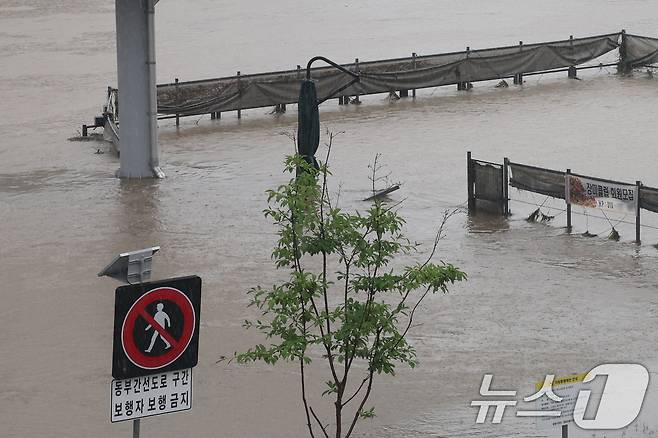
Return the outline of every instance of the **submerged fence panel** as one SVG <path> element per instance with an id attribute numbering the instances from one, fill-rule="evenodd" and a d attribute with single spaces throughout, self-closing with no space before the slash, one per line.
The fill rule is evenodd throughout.
<path id="1" fill-rule="evenodd" d="M 408 57 L 374 61 L 343 64 L 344 68 L 360 74 L 360 81 L 351 85 L 352 77 L 331 67 L 319 67 L 311 69 L 320 100 L 339 90 L 335 95 L 340 104 L 348 103 L 351 96 L 356 102 L 361 95 L 399 92 L 400 97 L 408 97 L 408 91 L 420 89 L 456 84 L 459 90 L 467 90 L 469 82 L 514 78 L 514 84 L 522 84 L 524 75 L 569 71 L 569 78 L 576 78 L 577 68 L 593 68 L 617 65 L 620 72 L 628 72 L 636 67 L 658 63 L 658 39 L 630 34 L 623 32 L 548 42 L 499 47 L 420 56 L 415 53 Z M 177 81 L 157 86 L 158 113 L 161 119 L 175 118 L 178 126 L 180 117 L 207 114 L 217 120 L 224 111 L 237 111 L 240 118 L 241 110 L 264 107 L 275 107 L 277 112 L 285 112 L 285 105 L 297 102 L 300 84 L 306 75 L 300 65 L 295 69 L 254 74 L 242 74 L 238 71 L 235 76 L 183 82 Z M 582 66 L 618 48 L 620 62 Z M 107 108 L 103 115 L 111 114 L 118 123 L 118 107 Z"/>
<path id="2" fill-rule="evenodd" d="M 509 167 L 511 172 L 510 179 L 510 186 L 523 190 L 529 191 L 561 199 L 565 199 L 565 173 L 547 169 L 510 162 Z"/>
<path id="3" fill-rule="evenodd" d="M 644 186 L 640 186 L 640 196 L 639 200 L 641 208 L 650 211 L 658 213 L 658 189 L 650 187 Z"/>
<path id="4" fill-rule="evenodd" d="M 548 42 L 499 47 L 420 56 L 414 53 L 409 57 L 363 62 L 343 64 L 346 69 L 360 74 L 360 81 L 351 85 L 352 77 L 331 67 L 319 67 L 311 69 L 320 100 L 335 93 L 340 105 L 349 102 L 352 96 L 356 102 L 361 95 L 399 92 L 400 97 L 407 97 L 411 89 L 415 98 L 417 89 L 456 84 L 459 90 L 467 90 L 471 82 L 514 78 L 514 84 L 522 84 L 524 75 L 539 74 L 568 71 L 569 78 L 575 78 L 577 69 L 617 65 L 619 72 L 629 72 L 635 67 L 658 63 L 658 39 L 621 32 Z M 241 74 L 239 70 L 235 76 L 183 82 L 176 79 L 173 83 L 157 85 L 158 112 L 161 119 L 175 118 L 178 127 L 180 117 L 207 114 L 217 120 L 224 111 L 237 111 L 239 118 L 243 109 L 266 107 L 275 107 L 277 112 L 285 112 L 285 105 L 297 102 L 300 84 L 306 74 L 300 65 L 295 69 L 254 74 Z M 619 62 L 582 66 L 618 48 Z M 111 115 L 118 122 L 118 106 L 106 107 L 103 116 Z"/>
<path id="5" fill-rule="evenodd" d="M 469 197 L 469 211 L 473 212 L 477 210 L 485 211 L 503 214 L 507 214 L 507 203 L 505 174 L 503 165 L 484 161 L 471 159 L 470 152 L 467 155 L 468 181 L 469 187 L 468 191 Z"/>
<path id="6" fill-rule="evenodd" d="M 645 37 L 629 34 L 625 34 L 624 42 L 625 56 L 624 60 L 629 67 L 648 65 L 658 63 L 658 39 L 649 37 Z"/>
<path id="7" fill-rule="evenodd" d="M 475 211 L 479 200 L 488 203 L 489 209 L 504 214 L 508 212 L 507 204 L 510 199 L 507 189 L 508 186 L 558 199 L 565 199 L 566 206 L 566 228 L 571 232 L 571 205 L 602 210 L 606 219 L 612 224 L 604 211 L 635 215 L 635 242 L 640 243 L 641 209 L 658 213 L 658 188 L 644 186 L 641 181 L 630 183 L 572 173 L 570 169 L 560 171 L 511 162 L 506 157 L 502 164 L 473 159 L 469 151 L 467 155 L 469 194 L 469 212 Z M 540 215 L 541 204 L 539 208 L 531 217 Z M 551 219 L 554 217 L 545 215 L 542 217 Z M 617 233 L 615 240 L 619 238 Z"/>
<path id="8" fill-rule="evenodd" d="M 475 195 L 476 199 L 497 202 L 501 200 L 503 196 L 502 166 L 475 161 L 474 165 L 475 175 Z"/>
<path id="9" fill-rule="evenodd" d="M 383 93 L 402 90 L 417 89 L 469 82 L 508 78 L 520 74 L 546 71 L 579 65 L 595 59 L 619 47 L 619 32 L 605 35 L 532 44 L 422 56 L 358 63 L 361 81 L 340 92 L 341 97 Z M 193 115 L 293 103 L 297 101 L 301 77 L 299 69 L 261 74 L 245 75 L 191 82 L 182 82 L 158 86 L 158 112 L 162 114 Z M 312 69 L 312 77 L 316 84 L 320 98 L 349 83 L 353 77 L 334 69 L 323 67 Z M 343 65 L 349 70 L 356 71 L 357 67 L 356 63 Z"/>

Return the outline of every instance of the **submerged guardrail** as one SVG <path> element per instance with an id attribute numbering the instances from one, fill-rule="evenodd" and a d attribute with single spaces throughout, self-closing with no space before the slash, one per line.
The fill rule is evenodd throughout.
<path id="1" fill-rule="evenodd" d="M 320 99 L 334 90 L 345 87 L 336 97 L 339 104 L 360 103 L 359 96 L 384 93 L 394 93 L 400 97 L 415 96 L 418 89 L 457 84 L 458 90 L 468 90 L 473 82 L 493 80 L 513 79 L 515 84 L 522 84 L 524 76 L 568 71 L 570 78 L 575 78 L 579 69 L 617 66 L 619 72 L 628 74 L 634 67 L 650 65 L 658 62 L 658 39 L 630 34 L 623 31 L 617 33 L 539 43 L 525 44 L 521 41 L 518 45 L 483 49 L 467 49 L 463 51 L 422 56 L 414 53 L 409 57 L 363 62 L 357 58 L 354 63 L 343 64 L 343 68 L 360 75 L 360 82 L 349 85 L 352 75 L 327 67 L 311 68 Z M 244 75 L 239 70 L 235 76 L 181 82 L 177 79 L 172 83 L 157 85 L 159 119 L 175 118 L 177 125 L 181 117 L 209 114 L 212 119 L 220 118 L 222 112 L 235 111 L 240 119 L 242 110 L 263 107 L 274 107 L 276 112 L 285 112 L 287 104 L 297 103 L 300 83 L 305 77 L 304 69 L 298 64 L 296 69 Z M 115 124 L 119 123 L 119 92 L 114 88 L 108 87 L 108 102 L 104 108 L 103 117 L 108 118 Z M 604 64 L 584 65 L 618 48 L 619 62 Z M 105 125 L 97 118 L 94 127 Z"/>

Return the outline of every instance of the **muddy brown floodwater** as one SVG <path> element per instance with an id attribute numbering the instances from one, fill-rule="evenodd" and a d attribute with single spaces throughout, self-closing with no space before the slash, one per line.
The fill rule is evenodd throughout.
<path id="1" fill-rule="evenodd" d="M 269 256 L 276 231 L 262 215 L 266 189 L 285 181 L 280 162 L 293 148 L 283 133 L 296 129 L 295 109 L 275 118 L 265 109 L 245 111 L 240 121 L 232 113 L 212 122 L 209 117 L 184 119 L 179 130 L 165 121 L 159 130 L 165 180 L 129 182 L 112 177 L 119 164 L 102 141 L 76 142 L 66 140 L 101 109 L 106 86 L 116 84 L 113 2 L 69 0 L 0 0 L 0 437 L 130 437 L 130 423 L 109 423 L 109 394 L 114 282 L 95 275 L 115 253 L 156 244 L 163 248 L 155 259 L 155 278 L 198 273 L 204 280 L 199 366 L 194 370 L 194 408 L 190 412 L 143 420 L 142 437 L 294 437 L 305 435 L 294 367 L 216 365 L 217 359 L 261 340 L 240 325 L 253 312 L 246 309 L 248 287 L 277 280 Z M 633 245 L 634 227 L 619 223 L 620 243 L 606 241 L 607 221 L 576 216 L 574 235 L 564 233 L 564 215 L 558 211 L 553 225 L 527 224 L 523 219 L 534 207 L 514 201 L 510 220 L 460 215 L 450 222 L 439 256 L 469 272 L 469 281 L 453 287 L 448 295 L 434 297 L 424 305 L 411 339 L 418 351 L 420 367 L 412 371 L 401 369 L 395 379 L 382 378 L 372 397 L 378 416 L 357 429 L 360 437 L 560 436 L 557 431 L 538 430 L 532 420 L 506 417 L 501 425 L 475 425 L 474 400 L 484 373 L 494 373 L 496 387 L 529 394 L 533 383 L 549 373 L 584 372 L 603 362 L 643 363 L 654 376 L 658 369 L 656 346 L 658 331 L 658 231 L 644 228 L 642 246 Z M 403 187 L 391 197 L 402 200 L 409 236 L 428 245 L 444 209 L 465 203 L 465 151 L 483 160 L 500 161 L 505 156 L 520 162 L 658 186 L 656 159 L 658 83 L 642 72 L 624 79 L 605 69 L 582 74 L 579 82 L 561 75 L 528 77 L 525 86 L 495 89 L 492 84 L 477 84 L 471 93 L 458 93 L 451 87 L 419 91 L 417 100 L 389 102 L 382 96 L 367 97 L 363 106 L 323 105 L 321 116 L 327 128 L 339 133 L 331 159 L 344 208 L 364 208 L 368 164 L 377 152 Z M 606 33 L 625 28 L 634 33 L 658 37 L 658 8 L 655 1 L 558 0 L 517 2 L 422 0 L 414 3 L 385 0 L 327 2 L 178 0 L 158 3 L 157 38 L 159 83 L 292 67 L 320 54 L 343 62 L 449 51 Z M 656 385 L 652 379 L 643 413 L 625 436 L 648 436 L 657 430 Z M 511 189 L 512 199 L 540 203 L 545 199 Z M 657 216 L 646 212 L 643 222 L 658 226 Z M 604 237 L 586 239 L 578 235 L 587 229 Z M 558 201 L 548 201 L 546 207 L 563 207 Z M 310 378 L 325 380 L 318 371 Z"/>

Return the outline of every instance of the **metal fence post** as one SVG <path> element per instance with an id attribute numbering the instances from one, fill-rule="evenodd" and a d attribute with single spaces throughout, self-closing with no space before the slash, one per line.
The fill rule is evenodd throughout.
<path id="1" fill-rule="evenodd" d="M 115 120 L 118 120 L 119 118 L 119 96 L 118 89 L 116 89 L 114 95 L 114 112 Z"/>
<path id="2" fill-rule="evenodd" d="M 513 83 L 516 85 L 522 85 L 523 83 L 523 75 L 522 73 L 518 73 L 514 75 L 513 79 Z M 522 51 L 523 49 L 523 41 L 519 41 L 519 51 Z"/>
<path id="3" fill-rule="evenodd" d="M 179 78 L 175 78 L 176 100 L 177 105 L 179 105 L 179 99 L 180 101 L 179 94 Z M 179 127 L 180 123 L 180 114 L 177 112 L 175 116 L 176 118 L 176 126 Z"/>
<path id="4" fill-rule="evenodd" d="M 470 150 L 467 153 L 467 179 L 468 191 L 467 189 L 468 195 L 468 212 L 471 213 L 475 211 L 474 185 L 474 170 Z"/>
<path id="5" fill-rule="evenodd" d="M 415 71 L 417 67 L 417 63 L 416 58 L 417 55 L 416 52 L 413 52 L 412 54 L 412 58 L 413 70 Z M 416 96 L 416 89 L 413 89 L 412 92 L 412 97 L 415 98 Z"/>
<path id="6" fill-rule="evenodd" d="M 241 95 L 240 82 L 241 71 L 237 71 L 237 80 L 238 94 Z M 241 109 L 238 109 L 237 111 L 237 115 L 238 119 L 241 119 Z"/>
<path id="7" fill-rule="evenodd" d="M 571 209 L 570 196 L 570 181 L 571 169 L 567 169 L 565 177 L 565 201 L 566 201 L 567 231 L 571 233 L 572 227 Z"/>
<path id="8" fill-rule="evenodd" d="M 563 424 L 561 430 L 561 437 L 564 438 L 568 438 L 568 424 Z"/>
<path id="9" fill-rule="evenodd" d="M 506 217 L 510 215 L 509 208 L 509 195 L 508 191 L 509 187 L 509 160 L 506 156 L 503 161 L 503 193 L 503 213 Z"/>
<path id="10" fill-rule="evenodd" d="M 641 214 L 641 200 L 640 193 L 642 182 L 638 180 L 636 183 L 636 204 L 637 202 L 636 209 L 636 244 L 641 244 L 641 220 L 640 222 Z"/>
<path id="11" fill-rule="evenodd" d="M 104 114 L 106 117 L 111 117 L 113 121 L 114 119 L 114 109 L 113 94 L 112 87 L 108 86 L 107 95 L 107 105 L 105 109 Z M 110 111 L 111 110 L 112 110 L 112 112 L 111 116 L 109 115 Z"/>
<path id="12" fill-rule="evenodd" d="M 355 73 L 359 74 L 360 72 L 359 62 L 359 58 L 355 58 Z M 360 104 L 360 97 L 358 93 L 357 93 L 355 97 L 355 99 L 354 103 L 359 104 Z"/>
<path id="13" fill-rule="evenodd" d="M 463 91 L 467 90 L 467 82 L 462 80 L 461 76 L 461 72 L 458 68 L 456 73 L 458 78 L 457 90 L 459 91 Z M 465 51 L 465 55 L 467 59 L 470 57 L 470 46 L 468 46 Z"/>
<path id="14" fill-rule="evenodd" d="M 568 78 L 571 79 L 577 79 L 577 68 L 574 66 L 570 66 L 568 69 Z"/>
<path id="15" fill-rule="evenodd" d="M 619 48 L 619 61 L 617 71 L 621 74 L 626 74 L 631 72 L 631 68 L 627 60 L 627 39 L 626 30 L 622 28 L 621 33 L 621 40 Z"/>
<path id="16" fill-rule="evenodd" d="M 575 65 L 571 65 L 568 69 L 568 78 L 573 79 L 577 79 L 577 69 Z M 570 40 L 570 46 L 573 51 L 573 35 L 570 35 L 569 42 Z"/>

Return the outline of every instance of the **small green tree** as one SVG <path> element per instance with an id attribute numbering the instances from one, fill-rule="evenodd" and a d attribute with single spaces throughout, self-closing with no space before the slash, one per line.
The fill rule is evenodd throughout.
<path id="1" fill-rule="evenodd" d="M 299 156 L 290 156 L 285 161 L 285 170 L 295 176 L 286 184 L 268 192 L 268 207 L 264 212 L 278 228 L 278 243 L 271 254 L 277 269 L 290 270 L 288 281 L 266 288 L 259 286 L 250 290 L 251 304 L 262 311 L 262 320 L 244 322 L 246 327 L 254 327 L 263 333 L 269 341 L 268 345 L 260 344 L 244 352 L 234 354 L 239 363 L 261 360 L 272 365 L 281 360 L 299 362 L 301 394 L 308 431 L 312 438 L 318 433 L 328 438 L 331 433 L 337 438 L 350 437 L 359 419 L 374 416 L 374 407 L 366 407 L 376 375 L 393 375 L 397 364 L 406 364 L 413 368 L 417 363 L 415 350 L 406 338 L 419 304 L 431 293 L 448 291 L 448 285 L 465 279 L 466 275 L 450 263 L 432 263 L 446 220 L 454 211 L 445 213 L 429 255 L 424 262 L 396 270 L 389 267 L 396 257 L 416 251 L 418 247 L 404 236 L 402 229 L 405 222 L 396 210 L 398 206 L 389 206 L 376 198 L 365 213 L 348 213 L 333 205 L 327 189 L 327 179 L 330 174 L 326 162 L 316 169 Z M 325 359 L 331 372 L 322 396 L 332 397 L 335 415 L 333 430 L 320 419 L 307 398 L 306 367 L 311 366 L 313 355 Z M 378 166 L 375 159 L 371 178 L 374 190 Z M 329 152 L 334 135 L 330 133 Z"/>

